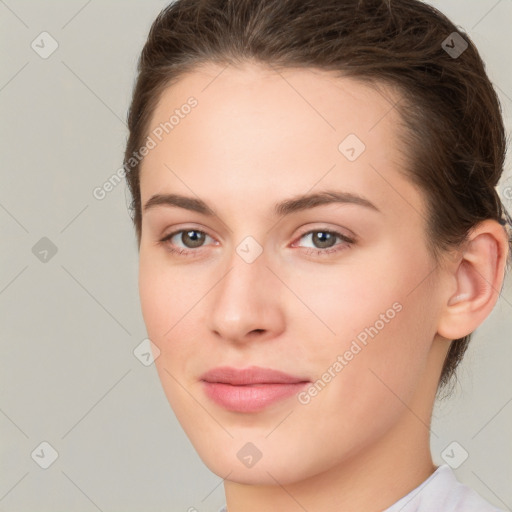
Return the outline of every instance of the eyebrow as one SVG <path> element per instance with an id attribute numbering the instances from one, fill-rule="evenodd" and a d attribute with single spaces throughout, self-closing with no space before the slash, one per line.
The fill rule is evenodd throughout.
<path id="1" fill-rule="evenodd" d="M 274 215 L 279 216 L 285 216 L 297 212 L 302 211 L 324 205 L 336 203 L 347 204 L 353 204 L 365 207 L 378 212 L 381 212 L 374 204 L 367 199 L 354 193 L 339 191 L 330 190 L 322 192 L 302 195 L 284 200 L 274 205 Z M 213 216 L 216 214 L 206 203 L 200 199 L 174 194 L 155 194 L 145 204 L 143 210 L 146 211 L 158 206 L 178 207 L 209 216 Z"/>

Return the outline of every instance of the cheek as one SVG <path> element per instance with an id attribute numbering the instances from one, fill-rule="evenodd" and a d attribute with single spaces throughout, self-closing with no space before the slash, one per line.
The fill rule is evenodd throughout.
<path id="1" fill-rule="evenodd" d="M 206 296 L 218 279 L 217 275 L 198 271 L 194 265 L 186 266 L 170 265 L 167 254 L 141 250 L 139 261 L 139 293 L 142 313 L 148 336 L 160 349 L 160 355 L 154 362 L 164 389 L 173 409 L 180 409 L 179 404 L 184 403 L 188 406 L 193 405 L 187 393 L 183 390 L 182 385 L 191 390 L 199 371 L 204 370 L 204 350 L 207 333 L 205 328 L 204 307 Z M 174 411 L 180 419 L 180 411 Z"/>
<path id="2" fill-rule="evenodd" d="M 409 289 L 407 276 L 400 275 L 396 267 L 401 264 L 388 257 L 377 257 L 370 260 L 356 255 L 353 262 L 349 264 L 311 266 L 307 268 L 298 268 L 287 273 L 284 280 L 297 297 L 289 296 L 287 307 L 294 315 L 294 320 L 287 326 L 293 330 L 295 324 L 300 326 L 299 333 L 305 328 L 309 330 L 311 340 L 320 335 L 324 342 L 315 344 L 314 349 L 316 354 L 318 349 L 328 351 L 349 349 L 350 341 L 356 338 L 363 343 L 375 335 L 379 337 L 392 325 L 400 321 L 401 313 Z M 299 339 L 309 339 L 303 333 Z M 381 262 L 378 266 L 375 261 Z"/>
<path id="3" fill-rule="evenodd" d="M 182 386 L 189 388 L 191 383 L 186 379 L 194 375 L 194 363 L 198 353 L 196 341 L 201 339 L 197 332 L 197 324 L 194 320 L 194 306 L 204 294 L 204 285 L 199 290 L 193 282 L 195 276 L 190 272 L 185 272 L 181 269 L 174 269 L 159 255 L 141 249 L 139 260 L 139 293 L 142 313 L 148 336 L 161 352 L 154 363 L 165 393 L 179 421 L 186 421 L 187 415 L 195 413 L 194 404 Z"/>
<path id="4" fill-rule="evenodd" d="M 155 254 L 149 250 L 141 249 L 139 261 L 139 294 L 143 318 L 150 338 L 160 346 L 165 339 L 172 338 L 194 306 L 208 290 L 208 286 L 204 281 L 199 279 L 197 274 L 178 267 L 171 267 L 164 253 Z"/>
<path id="5" fill-rule="evenodd" d="M 310 425 L 310 430 L 316 432 L 316 440 L 331 439 L 329 450 L 348 456 L 382 436 L 403 415 L 408 413 L 406 405 L 411 404 L 424 371 L 433 337 L 417 296 L 410 295 L 398 286 L 390 286 L 391 290 L 363 303 L 337 299 L 338 316 L 326 306 L 324 313 L 331 312 L 332 316 L 326 315 L 334 325 L 336 336 L 328 338 L 311 348 L 308 359 L 313 362 L 315 380 L 312 394 L 303 398 L 295 417 L 304 426 Z M 324 450 L 314 441 L 304 448 L 304 458 L 314 460 L 319 458 L 318 452 Z M 320 425 L 314 418 L 326 418 Z"/>
<path id="6" fill-rule="evenodd" d="M 378 406 L 382 401 L 382 393 L 390 395 L 392 389 L 404 394 L 404 399 L 410 396 L 425 364 L 436 331 L 433 310 L 434 299 L 427 289 L 427 279 L 419 286 L 431 270 L 431 263 L 420 255 L 392 253 L 390 249 L 380 254 L 374 254 L 371 260 L 358 262 L 357 266 L 343 267 L 319 266 L 314 273 L 290 274 L 288 282 L 299 297 L 305 297 L 307 309 L 298 304 L 294 309 L 297 314 L 294 321 L 298 338 L 309 345 L 303 347 L 308 354 L 307 360 L 314 362 L 311 366 L 317 377 L 328 382 L 330 373 L 335 375 L 336 384 L 327 386 L 333 393 L 336 388 L 345 396 L 365 395 Z"/>
<path id="7" fill-rule="evenodd" d="M 161 273 L 159 267 L 150 262 L 148 257 L 141 251 L 139 267 L 139 294 L 142 313 L 149 337 L 159 346 L 162 346 L 159 342 L 163 335 L 172 325 L 171 313 L 173 310 L 171 298 L 172 296 L 166 282 L 165 275 Z"/>

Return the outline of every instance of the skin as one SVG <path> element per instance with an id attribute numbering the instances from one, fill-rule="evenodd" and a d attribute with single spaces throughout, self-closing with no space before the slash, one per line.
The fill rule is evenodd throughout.
<path id="1" fill-rule="evenodd" d="M 150 339 L 160 351 L 155 363 L 164 391 L 179 421 L 207 468 L 223 478 L 229 512 L 322 510 L 382 511 L 420 484 L 435 471 L 429 448 L 429 429 L 437 385 L 450 340 L 472 332 L 493 309 L 503 278 L 507 247 L 504 231 L 495 221 L 485 221 L 473 231 L 467 245 L 437 264 L 427 249 L 424 195 L 399 172 L 408 165 L 399 139 L 400 119 L 392 103 L 400 97 L 383 87 L 378 91 L 351 79 L 309 69 L 274 71 L 251 62 L 239 67 L 208 65 L 189 73 L 163 92 L 149 126 L 155 128 L 193 95 L 199 104 L 145 156 L 141 169 L 141 197 L 143 206 L 155 194 L 180 194 L 205 201 L 216 215 L 211 216 L 166 204 L 143 210 L 139 282 L 142 312 Z M 402 308 L 307 405 L 292 396 L 257 413 L 229 412 L 210 400 L 203 391 L 199 376 L 209 369 L 223 365 L 244 368 L 254 365 L 276 369 L 316 382 L 349 347 L 354 339 L 397 302 Z M 303 194 L 334 189 L 360 195 L 375 205 L 379 211 L 357 204 L 326 204 L 280 217 L 272 212 L 275 203 Z M 348 134 L 356 134 L 367 148 L 354 162 L 349 161 L 337 148 Z M 357 240 L 351 245 L 337 238 L 332 247 L 317 245 L 310 233 L 334 230 Z M 250 264 L 235 251 L 248 235 L 256 240 L 263 252 Z M 248 469 L 236 454 L 249 441 L 263 454 L 260 460 Z M 180 229 L 205 231 L 204 245 L 194 248 L 193 241 L 180 233 L 165 243 L 159 240 Z M 189 256 L 170 252 L 169 247 L 189 250 Z"/>

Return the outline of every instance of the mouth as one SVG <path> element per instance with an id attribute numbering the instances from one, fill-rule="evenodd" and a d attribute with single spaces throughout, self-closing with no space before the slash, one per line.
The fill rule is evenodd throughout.
<path id="1" fill-rule="evenodd" d="M 206 395 L 217 404 L 230 411 L 239 412 L 259 412 L 276 402 L 287 399 L 299 392 L 312 382 L 306 378 L 292 375 L 274 369 L 255 367 L 251 367 L 244 369 L 239 369 L 228 367 L 218 367 L 207 372 L 200 377 Z"/>

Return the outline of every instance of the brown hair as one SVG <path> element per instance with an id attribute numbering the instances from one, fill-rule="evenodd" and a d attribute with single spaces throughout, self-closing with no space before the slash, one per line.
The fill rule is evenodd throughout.
<path id="1" fill-rule="evenodd" d="M 506 141 L 499 100 L 485 71 L 484 64 L 470 38 L 436 9 L 416 0 L 231 0 L 178 0 L 161 11 L 152 26 L 138 63 L 138 75 L 128 116 L 129 137 L 124 158 L 124 166 L 132 199 L 131 208 L 139 245 L 141 234 L 140 162 L 132 158 L 143 145 L 151 117 L 163 91 L 182 76 L 203 64 L 235 65 L 250 61 L 285 68 L 314 68 L 356 78 L 372 84 L 387 84 L 398 90 L 401 97 L 397 108 L 406 127 L 404 131 L 409 163 L 407 177 L 425 193 L 428 207 L 427 231 L 430 248 L 436 260 L 443 251 L 463 243 L 472 227 L 482 220 L 493 219 L 505 224 L 504 218 L 510 219 L 496 191 L 505 160 Z M 442 370 L 439 387 L 444 387 L 451 379 L 468 346 L 472 334 L 452 342 Z"/>

